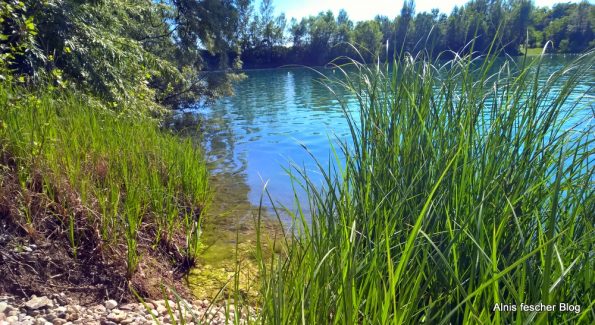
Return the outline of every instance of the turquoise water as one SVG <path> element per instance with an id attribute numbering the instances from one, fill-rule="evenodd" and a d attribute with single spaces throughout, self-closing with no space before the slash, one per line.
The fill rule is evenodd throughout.
<path id="1" fill-rule="evenodd" d="M 203 138 L 212 168 L 213 174 L 220 177 L 233 178 L 233 182 L 244 182 L 247 186 L 246 200 L 258 206 L 265 182 L 275 204 L 295 208 L 292 184 L 286 170 L 292 163 L 305 168 L 314 179 L 320 180 L 313 161 L 312 155 L 325 167 L 334 162 L 331 150 L 331 144 L 348 137 L 349 131 L 345 117 L 334 96 L 320 81 L 320 75 L 308 69 L 278 69 L 247 71 L 247 78 L 235 85 L 235 95 L 195 110 L 205 121 Z M 580 119 L 592 125 L 595 103 L 593 95 L 594 80 L 590 77 L 577 90 L 574 100 L 585 94 L 578 107 L 582 110 Z M 561 68 L 570 59 L 562 57 L 555 57 L 546 61 L 544 76 Z M 349 94 L 339 93 L 340 97 L 348 101 L 353 99 Z M 334 70 L 321 70 L 325 75 L 332 75 Z M 272 206 L 268 199 L 263 202 L 268 207 Z M 303 192 L 298 199 L 305 203 Z M 356 104 L 352 110 L 357 110 Z"/>

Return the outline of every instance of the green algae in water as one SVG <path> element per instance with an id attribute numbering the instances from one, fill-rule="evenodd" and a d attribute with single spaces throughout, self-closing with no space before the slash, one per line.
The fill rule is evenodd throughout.
<path id="1" fill-rule="evenodd" d="M 215 194 L 204 221 L 201 242 L 202 248 L 199 254 L 197 267 L 191 270 L 188 279 L 189 286 L 195 296 L 200 299 L 218 300 L 234 298 L 235 282 L 236 271 L 239 271 L 238 284 L 240 297 L 249 303 L 256 303 L 259 291 L 258 265 L 256 259 L 256 224 L 255 219 L 259 211 L 247 201 L 247 194 L 249 189 L 241 174 L 221 173 L 212 177 L 211 181 Z M 265 235 L 280 237 L 276 234 L 281 230 L 271 222 L 265 220 L 263 224 Z M 264 254 L 271 255 L 270 251 Z"/>

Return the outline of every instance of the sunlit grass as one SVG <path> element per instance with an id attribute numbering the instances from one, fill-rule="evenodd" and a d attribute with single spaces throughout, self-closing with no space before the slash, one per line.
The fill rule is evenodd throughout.
<path id="1" fill-rule="evenodd" d="M 44 193 L 65 211 L 54 211 L 59 218 L 68 224 L 68 235 L 75 257 L 78 244 L 85 233 L 76 228 L 83 218 L 87 218 L 87 224 L 95 225 L 101 239 L 105 245 L 125 243 L 127 250 L 127 273 L 130 278 L 136 270 L 140 257 L 138 253 L 139 232 L 143 231 L 145 236 L 153 236 L 154 245 L 163 240 L 171 240 L 174 234 L 186 234 L 186 242 L 180 253 L 190 259 L 194 259 L 198 251 L 200 231 L 200 219 L 209 200 L 208 173 L 201 150 L 189 139 L 184 139 L 158 127 L 157 122 L 151 119 L 102 109 L 77 98 L 76 94 L 62 93 L 58 94 L 47 90 L 34 91 L 2 84 L 0 88 L 0 149 L 14 157 L 19 170 L 20 183 L 23 188 L 31 187 L 40 174 Z M 29 218 L 27 222 L 36 222 Z"/>
<path id="2" fill-rule="evenodd" d="M 538 56 L 542 54 L 543 50 L 543 48 L 535 47 L 537 48 L 528 48 L 522 47 L 521 49 L 523 54 L 527 55 L 528 56 Z"/>
<path id="3" fill-rule="evenodd" d="M 323 186 L 311 179 L 305 170 L 297 168 L 292 172 L 293 181 L 308 193 L 311 219 L 301 213 L 301 208 L 288 212 L 294 217 L 293 232 L 289 233 L 281 254 L 271 259 L 260 255 L 262 280 L 260 320 L 264 323 L 283 324 L 421 324 L 518 324 L 549 321 L 553 322 L 590 323 L 594 318 L 592 285 L 595 278 L 593 263 L 595 201 L 593 124 L 575 114 L 589 111 L 589 99 L 570 96 L 580 82 L 593 84 L 594 53 L 590 52 L 551 76 L 540 76 L 540 59 L 522 61 L 518 67 L 512 60 L 497 66 L 495 55 L 482 58 L 460 57 L 447 62 L 407 56 L 391 65 L 363 65 L 356 62 L 336 69 L 343 72 L 342 78 L 324 80 L 330 90 L 337 93 L 348 91 L 357 97 L 355 106 L 338 97 L 351 129 L 351 138 L 338 140 L 337 150 L 346 156 L 344 163 L 337 158 L 336 167 L 319 165 L 317 172 L 323 174 Z M 541 313 L 520 311 L 520 304 L 580 304 L 580 312 L 559 312 Z M 493 308 L 498 303 L 517 306 L 517 312 L 500 312 Z"/>

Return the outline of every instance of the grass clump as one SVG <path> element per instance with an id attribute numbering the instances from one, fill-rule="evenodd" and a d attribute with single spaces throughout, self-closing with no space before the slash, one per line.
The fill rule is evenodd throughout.
<path id="1" fill-rule="evenodd" d="M 420 324 L 476 323 L 517 324 L 549 321 L 555 323 L 590 323 L 593 319 L 593 260 L 595 200 L 593 183 L 594 175 L 593 113 L 587 97 L 575 95 L 578 83 L 593 84 L 595 53 L 589 52 L 551 76 L 541 76 L 541 59 L 500 62 L 496 55 L 480 58 L 458 57 L 448 62 L 408 56 L 388 66 L 368 66 L 353 62 L 347 67 L 337 66 L 343 78 L 325 80 L 329 89 L 338 93 L 348 90 L 355 98 L 355 104 L 343 97 L 338 97 L 351 129 L 351 138 L 339 140 L 336 166 L 320 166 L 317 171 L 323 175 L 322 189 L 304 170 L 295 168 L 293 178 L 308 193 L 311 217 L 305 216 L 299 206 L 293 213 L 294 230 L 289 233 L 281 254 L 271 260 L 261 257 L 261 320 L 266 323 L 285 324 Z M 556 304 L 556 312 L 533 312 L 521 310 L 521 305 L 541 304 Z M 580 311 L 560 313 L 560 303 L 579 306 Z M 515 305 L 516 311 L 499 311 L 498 304 Z"/>
<path id="2" fill-rule="evenodd" d="M 33 91 L 0 83 L 0 150 L 11 158 L 4 164 L 17 171 L 19 183 L 23 190 L 34 189 L 48 198 L 50 202 L 43 207 L 45 214 L 53 215 L 64 224 L 75 258 L 79 246 L 96 234 L 102 247 L 110 247 L 117 253 L 121 244 L 126 246 L 126 276 L 131 279 L 139 264 L 139 241 L 149 242 L 154 246 L 164 244 L 175 247 L 184 263 L 190 265 L 197 255 L 200 233 L 200 220 L 209 201 L 208 173 L 201 150 L 189 139 L 183 139 L 159 128 L 157 122 L 149 118 L 103 109 L 79 98 L 76 93 L 58 92 L 46 89 Z M 35 228 L 36 221 L 28 211 L 32 206 L 22 199 L 23 223 Z M 90 230 L 81 228 L 82 223 L 93 226 Z"/>

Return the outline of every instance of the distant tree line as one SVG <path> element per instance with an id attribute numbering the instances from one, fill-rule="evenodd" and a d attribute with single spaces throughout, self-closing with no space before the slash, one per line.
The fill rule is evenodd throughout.
<path id="1" fill-rule="evenodd" d="M 396 18 L 378 15 L 372 20 L 354 23 L 343 9 L 336 16 L 330 11 L 288 22 L 285 14 L 275 15 L 273 0 L 263 0 L 256 5 L 256 0 L 2 0 L 0 4 L 0 80 L 13 79 L 25 84 L 36 85 L 49 80 L 54 86 L 73 88 L 115 108 L 122 102 L 133 103 L 125 106 L 154 109 L 186 107 L 198 101 L 214 99 L 231 93 L 233 81 L 243 78 L 241 68 L 276 66 L 288 64 L 321 65 L 341 56 L 360 57 L 351 44 L 356 45 L 365 61 L 385 60 L 405 51 L 416 52 L 429 49 L 434 54 L 448 50 L 459 52 L 472 39 L 476 40 L 471 50 L 481 53 L 487 51 L 497 33 L 497 46 L 510 54 L 518 54 L 521 46 L 526 43 L 531 47 L 541 47 L 551 40 L 554 52 L 580 52 L 594 46 L 595 6 L 587 2 L 558 4 L 551 8 L 535 8 L 529 0 L 474 0 L 447 15 L 436 10 L 416 14 L 414 1 L 406 0 Z"/>
<path id="2" fill-rule="evenodd" d="M 553 46 L 547 51 L 557 53 L 580 52 L 595 46 L 595 6 L 585 0 L 579 3 L 558 3 L 551 8 L 535 7 L 530 0 L 473 0 L 460 7 L 455 7 L 449 16 L 435 8 L 430 12 L 415 13 L 415 4 L 413 0 L 406 0 L 396 18 L 380 15 L 371 20 L 353 23 L 345 10 L 340 10 L 336 18 L 331 11 L 321 12 L 315 16 L 304 17 L 299 21 L 293 18 L 288 22 L 284 13 L 274 17 L 273 0 L 262 0 L 258 9 L 252 3 L 246 7 L 243 24 L 240 39 L 243 67 L 277 66 L 287 64 L 322 65 L 337 57 L 344 56 L 359 58 L 369 62 L 391 58 L 396 54 L 407 52 L 431 51 L 433 55 L 447 51 L 472 51 L 485 54 L 496 39 L 494 46 L 511 55 L 518 55 L 526 44 L 530 47 L 542 47 L 550 40 Z M 360 51 L 359 55 L 349 44 L 355 44 Z M 475 40 L 472 48 L 467 46 L 471 40 Z"/>

